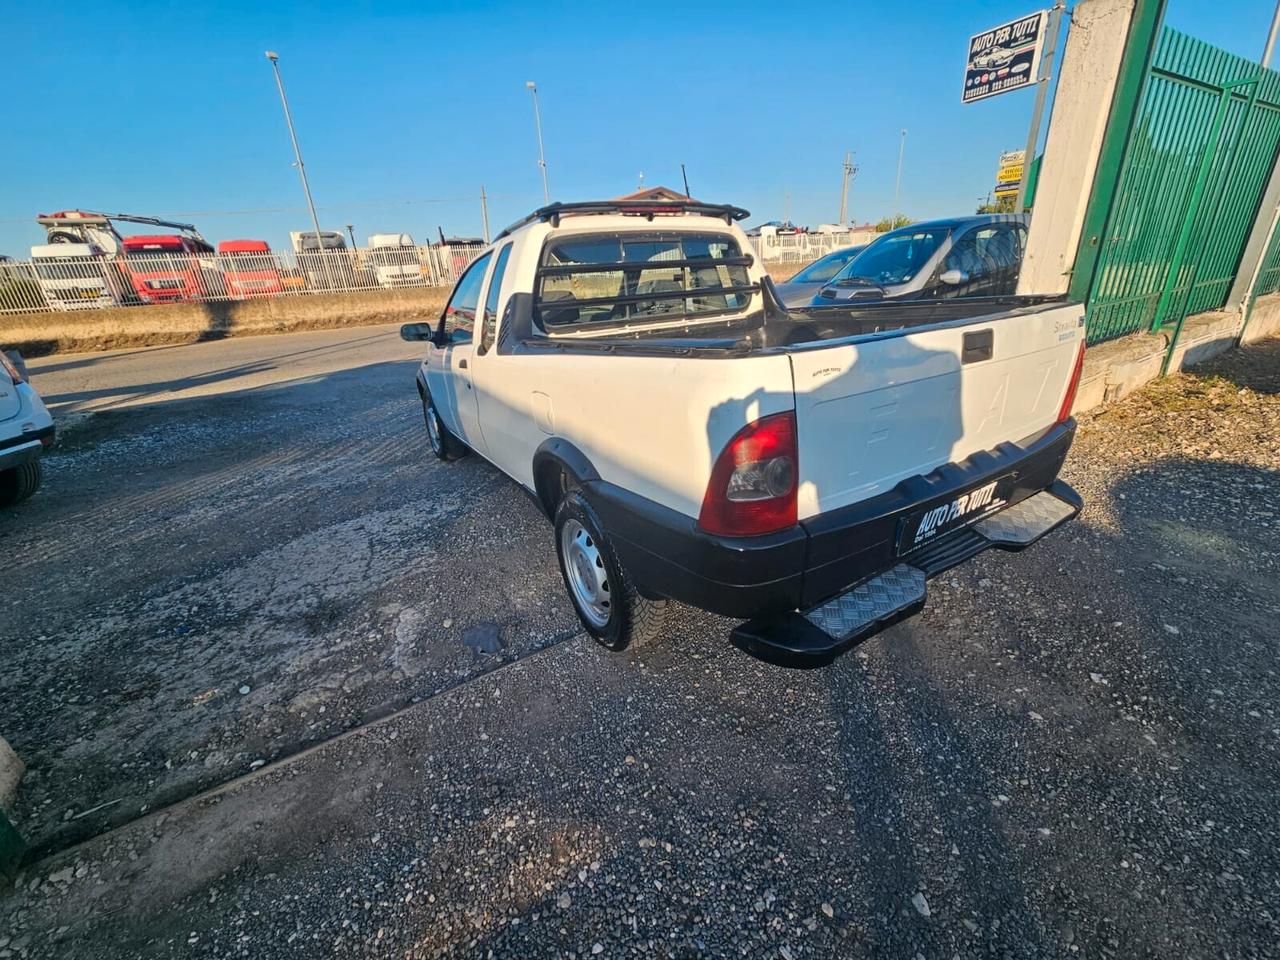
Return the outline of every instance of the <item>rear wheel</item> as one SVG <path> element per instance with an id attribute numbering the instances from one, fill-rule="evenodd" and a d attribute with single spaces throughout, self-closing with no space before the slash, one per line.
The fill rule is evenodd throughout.
<path id="1" fill-rule="evenodd" d="M 42 468 L 39 460 L 34 460 L 21 466 L 0 472 L 0 508 L 16 505 L 34 494 L 41 484 L 42 478 Z"/>
<path id="2" fill-rule="evenodd" d="M 441 419 L 432 399 L 429 394 L 423 393 L 421 396 L 426 429 L 432 452 L 441 460 L 447 461 L 457 459 L 465 455 L 467 451 L 466 446 L 450 432 Z"/>
<path id="3" fill-rule="evenodd" d="M 555 517 L 556 546 L 561 572 L 574 607 L 584 627 L 599 644 L 614 651 L 651 644 L 665 635 L 670 603 L 664 600 L 651 600 L 640 594 L 611 547 L 596 514 L 580 491 L 571 490 L 559 504 Z"/>

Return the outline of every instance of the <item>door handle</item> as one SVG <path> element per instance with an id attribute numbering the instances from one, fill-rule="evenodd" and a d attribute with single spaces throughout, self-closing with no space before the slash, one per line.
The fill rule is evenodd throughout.
<path id="1" fill-rule="evenodd" d="M 967 332 L 963 334 L 961 360 L 962 364 L 990 360 L 993 356 L 993 330 L 989 328 L 984 330 Z"/>
<path id="2" fill-rule="evenodd" d="M 468 368 L 468 361 L 464 358 L 459 361 L 458 365 L 459 369 L 464 369 Z"/>

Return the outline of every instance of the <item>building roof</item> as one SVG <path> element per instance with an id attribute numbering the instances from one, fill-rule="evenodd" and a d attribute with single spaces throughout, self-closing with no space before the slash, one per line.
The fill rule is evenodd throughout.
<path id="1" fill-rule="evenodd" d="M 664 186 L 657 186 L 651 188 L 647 188 L 615 198 L 616 200 L 633 201 L 673 201 L 690 199 L 683 193 Z"/>

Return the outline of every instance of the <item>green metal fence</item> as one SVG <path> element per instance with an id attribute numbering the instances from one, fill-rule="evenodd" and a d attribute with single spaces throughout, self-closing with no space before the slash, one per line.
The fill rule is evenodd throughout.
<path id="1" fill-rule="evenodd" d="M 1280 292 L 1280 226 L 1277 226 L 1272 235 L 1260 265 L 1257 282 L 1253 292 L 1254 297 L 1273 293 Z"/>
<path id="2" fill-rule="evenodd" d="M 1125 148 L 1118 183 L 1102 236 L 1088 296 L 1088 338 L 1092 344 L 1142 330 L 1174 329 L 1175 337 L 1187 315 L 1221 307 L 1225 302 L 1280 144 L 1280 74 L 1166 27 L 1160 33 Z"/>

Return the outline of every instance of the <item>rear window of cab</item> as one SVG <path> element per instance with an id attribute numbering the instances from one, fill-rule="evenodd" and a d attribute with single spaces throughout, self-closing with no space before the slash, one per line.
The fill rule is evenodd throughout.
<path id="1" fill-rule="evenodd" d="M 745 310 L 755 289 L 747 273 L 752 258 L 741 251 L 733 235 L 711 233 L 592 234 L 557 238 L 546 244 L 535 290 L 536 320 L 546 332 L 598 325 L 630 325 L 684 319 L 694 320 Z"/>

